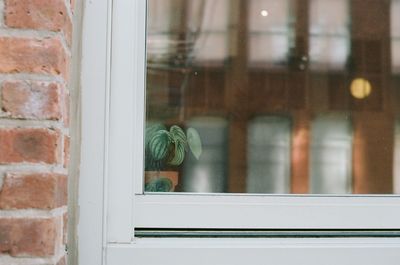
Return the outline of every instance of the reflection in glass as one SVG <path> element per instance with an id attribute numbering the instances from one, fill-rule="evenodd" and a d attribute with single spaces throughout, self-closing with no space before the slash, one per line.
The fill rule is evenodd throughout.
<path id="1" fill-rule="evenodd" d="M 398 119 L 400 110 L 399 97 L 400 77 L 400 0 L 385 1 L 331 0 L 148 0 L 147 36 L 146 122 L 157 121 L 165 131 L 157 134 L 164 141 L 154 140 L 151 146 L 156 152 L 162 150 L 163 161 L 153 174 L 146 172 L 155 182 L 148 186 L 148 190 L 167 191 L 173 183 L 173 192 L 296 194 L 385 194 L 400 193 L 400 170 L 397 163 L 400 157 Z M 157 183 L 157 176 L 171 176 L 175 178 Z M 151 137 L 146 132 L 146 152 Z"/>
<path id="2" fill-rule="evenodd" d="M 267 116 L 253 119 L 250 123 L 248 129 L 247 151 L 248 155 L 247 162 L 248 167 L 247 172 L 247 193 L 286 193 L 290 192 L 290 143 L 291 127 L 289 118 L 281 117 Z"/>
<path id="3" fill-rule="evenodd" d="M 400 15 L 399 17 L 400 11 L 400 1 L 398 0 L 392 0 L 391 13 L 391 30 L 392 44 L 391 42 L 392 47 L 391 51 L 392 55 L 392 71 L 395 73 L 400 73 Z"/>
<path id="4" fill-rule="evenodd" d="M 229 7 L 229 0 L 205 0 L 201 28 L 195 49 L 196 55 L 195 60 L 198 62 L 221 62 L 227 58 L 228 54 L 228 43 L 229 35 L 228 37 Z"/>
<path id="5" fill-rule="evenodd" d="M 395 124 L 395 139 L 394 167 L 394 191 L 396 194 L 400 194 L 400 122 L 398 119 Z"/>
<path id="6" fill-rule="evenodd" d="M 336 114 L 331 115 L 322 115 L 316 118 L 312 123 L 311 170 L 311 193 L 324 194 L 342 194 L 351 192 L 352 154 L 352 138 L 351 125 L 348 116 Z"/>
<path id="7" fill-rule="evenodd" d="M 227 147 L 228 125 L 227 121 L 221 118 L 211 117 L 199 117 L 191 119 L 187 123 L 188 126 L 196 129 L 202 137 L 202 152 L 201 156 L 198 160 L 191 156 L 185 161 L 183 171 L 184 178 L 182 179 L 183 183 L 183 190 L 189 192 L 225 192 L 226 188 L 227 174 Z"/>
<path id="8" fill-rule="evenodd" d="M 349 0 L 311 0 L 310 5 L 310 52 L 311 67 L 314 69 L 342 69 L 345 65 L 348 58 L 350 45 L 349 44 Z"/>
<path id="9" fill-rule="evenodd" d="M 293 1 L 289 0 L 283 0 L 279 1 L 273 0 L 250 0 L 249 3 L 248 21 L 249 35 L 249 56 L 248 58 L 250 63 L 257 64 L 281 64 L 286 61 L 290 46 L 290 41 L 293 41 L 293 32 L 291 28 L 291 19 L 294 17 L 290 15 L 291 5 Z"/>
<path id="10" fill-rule="evenodd" d="M 194 46 L 197 41 L 199 34 L 199 29 L 202 22 L 204 5 L 204 0 L 193 0 L 189 1 L 177 0 L 168 0 L 164 1 L 150 0 L 147 4 L 151 14 L 148 16 L 147 47 L 147 62 L 149 67 L 165 67 L 173 65 L 180 67 L 186 66 L 192 59 Z"/>

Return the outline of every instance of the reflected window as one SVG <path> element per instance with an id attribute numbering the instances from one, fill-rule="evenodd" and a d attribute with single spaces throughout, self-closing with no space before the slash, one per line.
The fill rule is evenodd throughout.
<path id="1" fill-rule="evenodd" d="M 400 73 L 400 15 L 399 17 L 400 11 L 400 0 L 392 0 L 391 15 L 391 35 L 392 39 L 391 43 L 392 65 L 392 69 L 393 73 Z"/>
<path id="2" fill-rule="evenodd" d="M 195 62 L 222 63 L 228 56 L 228 41 L 229 33 L 228 29 L 230 8 L 230 0 L 204 0 L 201 25 L 199 35 L 195 47 Z"/>
<path id="3" fill-rule="evenodd" d="M 395 129 L 394 148 L 394 169 L 393 167 L 394 175 L 394 193 L 399 194 L 400 194 L 400 121 L 396 121 L 395 125 Z"/>
<path id="4" fill-rule="evenodd" d="M 247 154 L 247 193 L 290 193 L 290 152 L 291 124 L 290 119 L 285 117 L 268 116 L 253 118 L 248 127 Z"/>
<path id="5" fill-rule="evenodd" d="M 155 15 L 148 16 L 148 22 L 147 26 L 148 28 L 147 47 L 148 51 L 147 58 L 149 62 L 153 62 L 158 61 L 165 57 L 169 51 L 171 47 L 171 43 L 173 40 L 171 35 L 171 31 L 173 31 L 172 26 L 173 23 L 171 13 L 173 5 L 173 1 L 162 1 L 148 0 L 148 13 Z"/>
<path id="6" fill-rule="evenodd" d="M 293 22 L 293 16 L 291 16 L 291 5 L 292 1 L 288 0 L 250 0 L 248 14 L 249 32 L 248 55 L 250 64 L 254 65 L 276 65 L 283 64 L 286 62 L 289 50 L 294 37 Z"/>
<path id="7" fill-rule="evenodd" d="M 320 116 L 315 119 L 312 124 L 311 139 L 311 193 L 322 194 L 343 194 L 352 192 L 352 132 L 351 123 L 348 116 L 342 115 L 329 114 Z"/>
<path id="8" fill-rule="evenodd" d="M 199 41 L 201 27 L 203 23 L 203 18 L 205 11 L 205 5 L 215 0 L 193 0 L 189 1 L 179 0 L 166 0 L 162 1 L 154 0 L 148 0 L 148 11 L 147 32 L 147 63 L 150 68 L 182 67 L 186 67 L 192 63 L 194 55 L 195 46 Z"/>
<path id="9" fill-rule="evenodd" d="M 349 29 L 350 21 L 349 8 L 350 4 L 348 0 L 311 0 L 310 5 L 310 20 L 309 27 L 310 35 L 309 54 L 311 63 L 311 67 L 313 70 L 344 69 L 350 50 L 350 34 Z"/>
<path id="10" fill-rule="evenodd" d="M 183 169 L 184 173 L 183 186 L 183 191 L 188 192 L 226 192 L 227 176 L 227 163 L 228 129 L 228 123 L 224 118 L 210 117 L 197 117 L 189 120 L 186 125 L 189 127 L 196 129 L 201 136 L 202 142 L 202 154 L 198 161 L 194 156 L 188 156 L 188 160 L 185 160 Z"/>

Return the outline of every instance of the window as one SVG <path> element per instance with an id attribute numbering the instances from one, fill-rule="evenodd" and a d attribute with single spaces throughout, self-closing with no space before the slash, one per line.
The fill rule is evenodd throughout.
<path id="1" fill-rule="evenodd" d="M 395 126 L 395 151 L 394 168 L 395 176 L 394 183 L 395 191 L 398 195 L 400 192 L 400 125 L 399 121 L 397 121 Z"/>
<path id="2" fill-rule="evenodd" d="M 266 116 L 262 117 L 258 117 L 252 120 L 249 125 L 248 132 L 247 148 L 248 152 L 248 167 L 247 193 L 276 193 L 281 194 L 288 193 L 290 189 L 290 142 L 291 128 L 290 119 L 283 117 Z"/>
<path id="3" fill-rule="evenodd" d="M 289 51 L 293 44 L 294 37 L 292 15 L 293 1 L 289 0 L 278 1 L 270 0 L 251 0 L 249 3 L 248 11 L 247 15 L 249 20 L 249 46 L 248 53 L 249 62 L 255 65 L 281 65 L 286 63 Z"/>
<path id="4" fill-rule="evenodd" d="M 149 0 L 147 36 L 146 100 L 145 165 L 145 192 L 169 192 L 270 193 L 293 194 L 301 193 L 332 194 L 393 194 L 394 130 L 394 120 L 387 104 L 397 105 L 396 101 L 390 102 L 384 96 L 393 93 L 393 85 L 388 83 L 392 73 L 386 70 L 390 63 L 390 55 L 382 39 L 389 38 L 389 28 L 375 32 L 373 22 L 357 15 L 366 8 L 355 0 L 315 0 L 304 3 L 298 1 L 256 0 L 252 1 L 164 0 L 162 5 L 157 5 L 158 0 Z M 191 120 L 198 116 L 209 117 L 218 115 L 228 121 L 224 133 L 225 151 L 214 161 L 220 172 L 213 176 L 204 171 L 202 154 L 202 138 L 209 143 L 210 135 L 191 126 Z M 263 116 L 287 116 L 294 128 L 278 130 L 279 124 L 252 124 L 253 118 Z M 165 30 L 156 28 L 157 16 L 164 16 L 169 17 L 174 17 Z M 352 132 L 347 132 L 350 127 L 338 118 L 323 119 L 339 113 L 353 121 Z M 201 34 L 209 35 L 213 48 L 202 49 Z M 193 182 L 194 175 L 201 187 L 212 186 L 219 182 L 219 188 L 197 188 L 185 184 Z M 228 46 L 237 48 L 226 61 L 226 50 L 219 48 Z M 227 45 L 212 40 L 214 35 L 230 40 Z M 163 50 L 153 50 L 154 39 L 159 46 L 170 46 Z M 292 145 L 301 136 L 304 146 Z M 159 14 L 159 9 L 164 5 L 172 7 Z M 225 63 L 213 64 L 203 62 L 212 60 Z M 217 57 L 203 57 L 210 51 Z M 167 177 L 170 171 L 176 171 L 175 177 Z M 391 11 L 387 5 L 387 18 Z M 158 120 L 157 125 L 148 121 Z M 283 140 L 285 147 L 278 147 Z M 296 146 L 300 151 L 292 150 Z"/>
<path id="5" fill-rule="evenodd" d="M 344 115 L 333 114 L 328 116 L 319 116 L 313 121 L 312 130 L 312 145 L 311 149 L 312 154 L 311 163 L 311 192 L 317 194 L 342 194 L 351 193 L 352 189 L 352 137 L 351 124 L 348 118 Z"/>
<path id="6" fill-rule="evenodd" d="M 320 69 L 343 69 L 346 65 L 349 54 L 350 44 L 350 5 L 349 0 L 340 0 L 336 1 L 324 0 L 312 0 L 310 3 L 310 53 L 311 67 L 315 70 Z"/>
<path id="7" fill-rule="evenodd" d="M 227 163 L 226 154 L 228 150 L 227 140 L 228 130 L 228 123 L 225 119 L 216 117 L 197 117 L 192 119 L 188 122 L 188 126 L 197 130 L 203 136 L 202 147 L 202 155 L 198 160 L 191 155 L 184 163 L 183 169 L 185 178 L 183 180 L 183 190 L 189 192 L 212 192 L 216 193 L 225 191 L 227 183 Z"/>
<path id="8" fill-rule="evenodd" d="M 201 17 L 201 27 L 199 31 L 198 41 L 196 42 L 195 51 L 196 56 L 195 59 L 198 63 L 204 62 L 213 63 L 220 63 L 227 59 L 230 50 L 229 43 L 229 36 L 227 33 L 229 29 L 230 16 L 228 0 L 207 0 L 202 3 L 204 5 Z"/>
<path id="9" fill-rule="evenodd" d="M 392 0 L 391 15 L 391 31 L 392 43 L 391 41 L 392 64 L 393 72 L 397 74 L 400 70 L 400 51 L 399 53 L 400 47 L 400 19 L 398 15 L 397 15 L 400 11 L 400 1 L 396 0 Z"/>
<path id="10" fill-rule="evenodd" d="M 242 264 L 251 261 L 268 260 L 277 264 L 321 264 L 327 260 L 336 264 L 371 264 L 398 264 L 399 240 L 395 237 L 399 228 L 399 200 L 398 196 L 366 195 L 373 194 L 393 193 L 394 124 L 390 116 L 385 116 L 387 91 L 381 84 L 388 84 L 389 77 L 368 61 L 379 57 L 364 57 L 361 61 L 351 58 L 351 71 L 346 75 L 309 72 L 307 62 L 300 68 L 296 59 L 284 68 L 284 73 L 273 72 L 269 77 L 257 69 L 252 69 L 250 79 L 242 80 L 232 73 L 217 81 L 228 85 L 236 84 L 237 90 L 226 94 L 231 107 L 235 109 L 234 115 L 224 115 L 218 102 L 210 98 L 203 103 L 216 109 L 211 113 L 206 113 L 198 106 L 185 113 L 185 123 L 201 132 L 204 128 L 203 119 L 213 117 L 213 128 L 227 128 L 228 154 L 232 154 L 230 139 L 239 131 L 242 139 L 253 138 L 246 131 L 257 131 L 258 126 L 271 126 L 276 130 L 290 132 L 290 141 L 282 137 L 283 146 L 290 145 L 290 191 L 296 194 L 247 194 L 236 192 L 235 187 L 246 189 L 243 176 L 248 172 L 247 158 L 236 157 L 241 163 L 232 168 L 228 162 L 228 178 L 236 174 L 228 183 L 228 191 L 239 194 L 213 194 L 177 192 L 169 193 L 144 193 L 144 165 L 145 93 L 145 1 L 113 1 L 100 0 L 87 3 L 83 50 L 83 110 L 82 161 L 80 191 L 80 260 L 82 264 L 185 264 Z M 316 149 L 323 149 L 318 139 L 323 138 L 333 142 L 332 137 L 322 129 L 313 134 L 321 120 L 343 120 L 340 115 L 331 119 L 323 114 L 330 111 L 350 114 L 352 123 L 334 127 L 338 134 L 343 135 L 341 152 L 349 149 L 350 141 L 346 135 L 351 134 L 353 191 L 364 196 L 311 196 L 299 195 L 299 189 L 309 194 L 311 165 L 312 151 L 309 139 L 316 139 Z M 364 27 L 361 32 L 368 35 L 358 36 L 352 43 L 351 53 L 368 54 L 372 51 L 384 58 L 390 58 L 383 42 L 371 42 L 371 32 Z M 172 112 L 159 111 L 155 114 L 180 116 L 182 100 L 179 88 L 173 82 L 168 86 L 174 89 L 171 93 L 160 90 L 159 102 Z M 363 0 L 359 12 L 367 5 L 373 17 L 390 19 L 381 11 L 387 1 Z M 252 97 L 245 109 L 252 114 L 243 118 L 240 106 L 235 99 L 246 96 Z M 308 50 L 295 38 L 296 55 Z M 183 164 L 181 170 L 190 176 L 194 167 Z M 208 162 L 202 165 L 210 172 L 218 171 L 215 166 Z M 243 71 L 244 63 L 222 71 Z M 199 231 L 201 237 L 183 237 L 190 231 Z M 255 113 L 256 102 L 264 102 L 264 108 Z M 327 235 L 335 236 L 358 235 L 350 238 L 328 238 Z M 251 149 L 250 142 L 241 140 L 242 147 Z M 155 235 L 159 237 L 139 237 L 140 233 Z M 160 78 L 157 82 L 168 84 L 171 80 Z M 196 77 L 196 66 L 187 71 Z M 270 100 L 274 94 L 278 94 L 281 101 Z M 279 152 L 286 156 L 289 152 L 283 147 Z M 271 116 L 282 118 L 271 123 Z M 241 84 L 251 84 L 246 91 Z M 222 139 L 216 146 L 226 146 Z M 178 63 L 173 69 L 183 70 Z M 341 94 L 343 101 L 334 101 Z M 380 59 L 384 66 L 389 60 Z M 161 233 L 174 232 L 168 237 Z M 292 82 L 287 82 L 287 77 L 293 78 Z M 344 162 L 334 160 L 339 166 Z M 284 117 L 290 117 L 290 124 Z"/>

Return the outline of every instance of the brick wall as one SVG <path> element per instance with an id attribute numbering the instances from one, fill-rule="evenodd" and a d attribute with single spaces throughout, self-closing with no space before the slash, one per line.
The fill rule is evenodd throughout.
<path id="1" fill-rule="evenodd" d="M 67 0 L 0 0 L 0 264 L 66 264 L 67 189 L 69 150 L 69 94 L 68 83 L 70 79 L 69 68 L 72 32 L 73 1 Z"/>

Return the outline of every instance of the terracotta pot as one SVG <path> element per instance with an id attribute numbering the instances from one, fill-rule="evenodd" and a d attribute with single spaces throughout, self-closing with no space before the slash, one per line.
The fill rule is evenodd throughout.
<path id="1" fill-rule="evenodd" d="M 169 191 L 172 192 L 173 192 L 178 183 L 179 173 L 180 172 L 174 171 L 145 171 L 145 183 L 148 183 L 156 179 L 161 178 L 167 178 L 171 181 L 173 185 L 171 190 Z"/>

